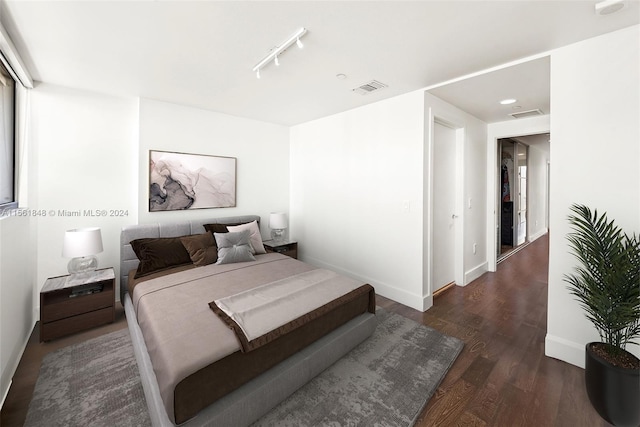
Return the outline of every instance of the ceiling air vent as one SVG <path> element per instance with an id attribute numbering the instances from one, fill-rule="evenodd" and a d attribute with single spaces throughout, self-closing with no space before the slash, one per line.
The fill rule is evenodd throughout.
<path id="1" fill-rule="evenodd" d="M 515 119 L 529 117 L 534 116 L 543 115 L 543 112 L 539 109 L 532 109 L 534 110 L 521 111 L 507 114 L 510 116 Z"/>
<path id="2" fill-rule="evenodd" d="M 353 91 L 357 93 L 362 95 L 366 95 L 372 92 L 386 88 L 387 87 L 389 87 L 383 83 L 380 82 L 375 80 L 371 81 L 353 89 Z"/>

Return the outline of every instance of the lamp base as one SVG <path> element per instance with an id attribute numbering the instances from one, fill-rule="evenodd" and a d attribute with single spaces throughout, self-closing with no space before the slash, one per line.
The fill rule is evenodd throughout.
<path id="1" fill-rule="evenodd" d="M 72 258 L 67 265 L 68 271 L 71 274 L 75 274 L 88 272 L 96 270 L 98 263 L 97 257 L 92 255 L 93 256 L 78 257 Z"/>
<path id="2" fill-rule="evenodd" d="M 279 242 L 283 241 L 284 239 L 284 234 L 285 230 L 283 229 L 272 229 L 271 232 L 271 236 L 274 241 Z"/>

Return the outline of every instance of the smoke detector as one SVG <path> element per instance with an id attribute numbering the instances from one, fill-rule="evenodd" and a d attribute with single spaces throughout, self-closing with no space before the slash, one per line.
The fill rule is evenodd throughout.
<path id="1" fill-rule="evenodd" d="M 353 89 L 354 92 L 362 95 L 366 95 L 375 91 L 383 89 L 389 86 L 376 80 L 373 80 L 364 84 L 363 84 L 358 87 Z"/>
<path id="2" fill-rule="evenodd" d="M 596 14 L 601 15 L 607 15 L 612 14 L 616 12 L 625 8 L 627 3 L 626 0 L 605 0 L 595 4 L 595 10 Z"/>

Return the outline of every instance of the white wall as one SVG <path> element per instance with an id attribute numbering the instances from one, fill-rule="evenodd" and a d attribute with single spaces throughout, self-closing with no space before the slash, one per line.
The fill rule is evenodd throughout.
<path id="1" fill-rule="evenodd" d="M 431 118 L 426 120 L 427 147 L 424 159 L 424 184 L 425 198 L 424 220 L 425 224 L 429 224 L 428 199 L 429 181 L 432 177 L 429 171 L 430 163 L 429 156 L 432 151 L 432 123 L 434 117 L 446 121 L 455 126 L 464 129 L 464 141 L 461 148 L 463 161 L 462 166 L 458 172 L 463 183 L 463 195 L 459 198 L 457 215 L 464 231 L 464 239 L 462 243 L 462 279 L 455 279 L 459 285 L 466 285 L 487 271 L 486 235 L 485 231 L 487 190 L 485 185 L 487 173 L 486 166 L 486 153 L 487 125 L 477 118 L 442 100 L 426 92 L 425 97 L 425 108 Z M 430 295 L 431 283 L 430 267 L 425 270 L 424 285 L 424 295 Z M 425 235 L 425 265 L 429 265 L 430 240 L 428 235 Z M 477 247 L 476 254 L 472 252 L 474 243 Z M 432 209 L 439 209 L 436 205 Z"/>
<path id="2" fill-rule="evenodd" d="M 114 266 L 118 273 L 119 255 L 119 234 L 122 226 L 136 222 L 137 168 L 137 100 L 114 97 L 45 84 L 41 84 L 31 91 L 31 106 L 30 137 L 34 154 L 32 169 L 37 171 L 37 179 L 30 187 L 31 197 L 34 201 L 31 208 L 47 214 L 35 218 L 37 241 L 36 253 L 37 257 L 36 296 L 48 277 L 67 274 L 67 260 L 61 254 L 64 233 L 68 229 L 93 226 L 101 227 L 104 252 L 98 255 L 99 267 Z M 113 210 L 127 212 L 124 216 L 111 215 Z M 99 214 L 103 209 L 107 215 Z"/>
<path id="3" fill-rule="evenodd" d="M 0 373 L 0 402 L 3 402 L 18 364 L 35 321 L 33 314 L 34 252 L 33 242 L 32 219 L 28 217 L 5 217 L 0 219 Z"/>
<path id="4" fill-rule="evenodd" d="M 261 215 L 261 230 L 264 238 L 269 237 L 268 216 L 271 211 L 289 211 L 289 131 L 288 127 L 222 114 L 210 111 L 150 100 L 142 99 L 140 103 L 140 142 L 138 154 L 138 223 L 154 223 L 249 214 Z M 236 208 L 202 209 L 187 211 L 149 212 L 148 205 L 149 184 L 148 169 L 149 150 L 173 151 L 187 153 L 225 156 L 237 158 L 237 181 Z"/>
<path id="5" fill-rule="evenodd" d="M 465 202 L 461 217 L 465 231 L 463 265 L 464 285 L 486 271 L 486 238 L 484 234 L 486 216 L 486 125 L 478 119 L 423 91 L 417 91 L 293 127 L 291 133 L 291 209 L 293 237 L 300 239 L 300 255 L 305 261 L 337 270 L 372 284 L 379 294 L 420 310 L 426 310 L 432 303 L 429 263 L 429 219 L 428 215 L 429 179 L 431 121 L 434 116 L 465 128 L 465 138 L 463 143 L 464 201 L 472 200 L 472 208 Z M 478 251 L 473 255 L 473 243 L 477 243 Z"/>
<path id="6" fill-rule="evenodd" d="M 486 217 L 487 257 L 489 271 L 496 271 L 497 249 L 497 223 L 498 219 L 497 212 L 498 201 L 497 192 L 498 179 L 497 140 L 502 138 L 531 135 L 550 132 L 550 115 L 546 115 L 501 122 L 489 123 L 487 129 L 487 179 L 486 183 L 487 193 Z M 541 161 L 546 169 L 546 162 L 539 153 L 534 152 L 529 164 L 534 173 L 529 179 L 528 185 L 539 191 L 545 184 L 541 184 L 540 179 L 546 181 L 546 170 L 544 175 L 540 175 Z M 544 195 L 538 194 L 530 197 L 529 204 L 529 223 L 533 219 L 546 215 L 546 189 Z M 538 227 L 531 228 L 531 224 L 528 224 L 529 237 L 538 237 L 544 233 L 544 221 L 539 223 Z"/>
<path id="7" fill-rule="evenodd" d="M 551 64 L 551 108 L 553 112 L 551 153 L 550 250 L 548 303 L 548 325 L 545 354 L 584 367 L 584 344 L 600 339 L 577 302 L 570 294 L 562 277 L 571 272 L 576 260 L 569 252 L 566 236 L 570 230 L 566 220 L 571 203 L 581 203 L 605 212 L 629 233 L 640 232 L 640 123 L 639 77 L 640 26 L 629 28 L 571 45 L 553 52 Z M 640 357 L 640 346 L 629 346 L 628 350 Z"/>
<path id="8" fill-rule="evenodd" d="M 424 116 L 424 94 L 418 91 L 296 126 L 291 129 L 291 220 L 291 235 L 300 241 L 300 256 L 304 261 L 336 270 L 369 283 L 375 287 L 377 293 L 417 309 L 423 310 L 422 261 L 422 236 Z"/>

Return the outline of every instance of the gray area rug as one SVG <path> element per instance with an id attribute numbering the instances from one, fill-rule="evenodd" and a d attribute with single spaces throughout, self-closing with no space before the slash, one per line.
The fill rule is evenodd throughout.
<path id="1" fill-rule="evenodd" d="M 462 341 L 445 335 L 398 315 L 378 309 L 379 325 L 372 336 L 254 424 L 254 426 L 411 426 L 463 348 Z M 125 329 L 76 345 L 59 350 L 46 356 L 43 362 L 25 426 L 99 426 L 106 425 L 129 426 L 149 426 L 150 422 L 128 331 Z"/>
<path id="2" fill-rule="evenodd" d="M 43 359 L 39 375 L 28 411 L 25 426 L 31 427 L 50 426 L 147 426 L 151 424 L 128 328 L 58 350 L 47 355 Z"/>
<path id="3" fill-rule="evenodd" d="M 299 390 L 261 419 L 253 426 L 412 426 L 425 404 L 431 397 L 464 346 L 460 340 L 440 333 L 404 317 L 378 309 L 379 324 L 372 336 Z"/>

